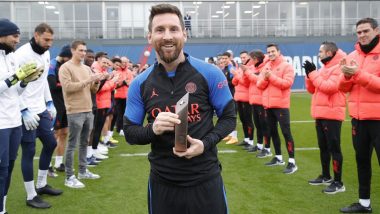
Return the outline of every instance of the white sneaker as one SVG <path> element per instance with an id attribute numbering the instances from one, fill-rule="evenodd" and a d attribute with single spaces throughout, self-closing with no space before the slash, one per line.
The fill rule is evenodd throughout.
<path id="1" fill-rule="evenodd" d="M 98 148 L 97 148 L 99 152 L 100 150 L 102 154 L 108 154 L 109 149 L 108 148 L 105 144 L 99 143 Z"/>
<path id="2" fill-rule="evenodd" d="M 65 181 L 65 186 L 72 188 L 83 188 L 86 186 L 76 178 L 75 175 L 73 175 L 69 178 L 66 178 Z"/>
<path id="3" fill-rule="evenodd" d="M 84 174 L 80 173 L 78 173 L 78 179 L 99 179 L 100 177 L 100 176 L 91 172 L 87 169 L 86 168 L 86 172 Z"/>
<path id="4" fill-rule="evenodd" d="M 110 158 L 109 157 L 105 155 L 103 155 L 98 152 L 95 153 L 95 151 L 93 155 L 96 159 L 102 160 Z"/>
<path id="5" fill-rule="evenodd" d="M 124 136 L 124 134 L 123 130 L 120 130 L 119 134 L 120 136 Z"/>

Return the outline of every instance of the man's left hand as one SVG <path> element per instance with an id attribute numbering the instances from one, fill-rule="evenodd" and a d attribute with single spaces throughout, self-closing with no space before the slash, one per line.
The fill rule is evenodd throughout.
<path id="1" fill-rule="evenodd" d="M 175 151 L 175 149 L 173 146 L 173 153 L 179 157 L 184 157 L 188 159 L 190 159 L 196 156 L 197 156 L 201 155 L 204 151 L 204 145 L 202 141 L 198 139 L 193 138 L 188 135 L 187 136 L 187 140 L 189 144 L 190 142 L 190 147 L 186 149 L 188 150 L 184 152 L 179 152 Z"/>
<path id="2" fill-rule="evenodd" d="M 354 60 L 353 59 L 350 63 L 350 65 L 344 64 L 341 66 L 341 69 L 344 74 L 344 75 L 348 76 L 352 76 L 356 73 L 358 69 L 358 65 L 356 61 Z"/>

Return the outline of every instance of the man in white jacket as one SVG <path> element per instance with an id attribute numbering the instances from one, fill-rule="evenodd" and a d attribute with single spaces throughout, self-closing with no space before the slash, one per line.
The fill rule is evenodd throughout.
<path id="1" fill-rule="evenodd" d="M 48 84 L 47 78 L 50 62 L 50 54 L 49 49 L 53 42 L 53 30 L 47 23 L 41 23 L 35 29 L 34 36 L 30 41 L 19 48 L 15 53 L 18 63 L 22 65 L 32 60 L 36 62 L 38 67 L 43 66 L 44 70 L 42 77 L 28 85 L 20 98 L 24 104 L 21 108 L 23 123 L 23 136 L 21 141 L 22 153 L 21 167 L 24 181 L 25 188 L 27 193 L 26 205 L 36 208 L 48 208 L 52 206 L 40 198 L 37 194 L 60 195 L 63 190 L 54 189 L 47 184 L 47 175 L 50 162 L 55 148 L 57 144 L 53 130 L 53 123 L 56 113 L 52 100 Z M 35 153 L 35 145 L 37 136 L 43 144 L 39 161 L 39 167 L 36 187 L 34 186 L 33 171 L 33 160 Z M 37 128 L 29 125 L 34 123 L 36 119 L 39 120 Z M 27 115 L 33 115 L 29 118 Z"/>
<path id="2" fill-rule="evenodd" d="M 19 105 L 19 95 L 23 92 L 29 81 L 33 81 L 39 77 L 41 71 L 37 71 L 36 67 L 36 63 L 26 63 L 23 67 L 19 68 L 14 56 L 14 51 L 16 46 L 19 42 L 20 31 L 18 26 L 6 19 L 0 19 L 0 140 L 0 214 L 5 213 L 5 205 L 7 194 L 9 188 L 11 176 L 16 158 L 19 145 L 21 140 L 22 130 L 21 115 Z M 38 123 L 31 124 L 31 126 L 37 125 Z"/>

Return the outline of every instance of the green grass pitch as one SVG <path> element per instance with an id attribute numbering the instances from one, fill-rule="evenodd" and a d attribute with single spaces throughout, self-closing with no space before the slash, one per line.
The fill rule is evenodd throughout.
<path id="1" fill-rule="evenodd" d="M 326 195 L 321 192 L 324 186 L 310 186 L 307 181 L 319 175 L 321 170 L 318 150 L 296 150 L 295 157 L 299 169 L 296 173 L 289 175 L 282 174 L 283 166 L 267 167 L 263 164 L 271 159 L 259 159 L 235 145 L 225 145 L 224 141 L 218 144 L 219 151 L 236 149 L 236 153 L 220 153 L 219 158 L 223 167 L 222 173 L 226 188 L 229 210 L 231 214 L 242 214 L 261 213 L 266 214 L 285 213 L 298 214 L 321 213 L 339 213 L 339 208 L 358 201 L 358 185 L 356 167 L 353 147 L 351 141 L 350 122 L 343 122 L 341 143 L 343 154 L 343 181 L 346 188 L 346 192 L 333 195 Z M 63 195 L 57 197 L 43 196 L 43 199 L 51 203 L 52 207 L 43 211 L 27 207 L 25 203 L 26 195 L 23 184 L 20 166 L 21 150 L 15 165 L 7 202 L 7 212 L 21 214 L 46 213 L 82 213 L 86 214 L 107 213 L 113 213 L 140 214 L 147 213 L 147 185 L 149 170 L 149 163 L 146 156 L 126 156 L 121 154 L 146 153 L 150 151 L 150 146 L 131 146 L 126 144 L 124 139 L 115 134 L 116 138 L 120 141 L 119 147 L 110 151 L 110 158 L 95 168 L 90 168 L 91 171 L 102 176 L 100 180 L 84 180 L 86 187 L 82 189 L 70 189 L 64 186 L 64 174 L 60 172 L 58 178 L 48 178 L 48 183 L 53 186 L 64 190 Z M 296 148 L 317 148 L 316 132 L 310 114 L 310 95 L 305 93 L 293 93 L 291 104 L 291 121 L 310 121 L 292 123 L 291 126 Z M 374 153 L 372 159 L 372 167 L 373 167 L 371 200 L 374 213 L 380 213 L 380 168 Z M 243 140 L 243 135 L 240 121 L 238 121 L 238 131 L 239 140 Z M 284 161 L 288 159 L 285 147 L 282 140 L 283 155 Z M 38 160 L 34 160 L 35 179 L 37 172 Z M 37 156 L 41 146 L 38 141 Z"/>

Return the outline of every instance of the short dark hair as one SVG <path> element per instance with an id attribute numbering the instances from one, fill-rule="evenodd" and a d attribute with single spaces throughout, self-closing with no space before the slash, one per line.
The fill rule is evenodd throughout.
<path id="1" fill-rule="evenodd" d="M 240 55 L 246 53 L 244 54 L 248 54 L 248 51 L 244 50 L 240 52 Z"/>
<path id="2" fill-rule="evenodd" d="M 249 54 L 252 59 L 255 58 L 260 62 L 260 64 L 262 63 L 265 57 L 264 53 L 260 50 L 258 49 L 254 49 L 256 50 L 251 51 Z"/>
<path id="3" fill-rule="evenodd" d="M 371 25 L 372 29 L 374 29 L 378 27 L 378 23 L 375 19 L 371 18 L 367 17 L 369 18 L 364 18 L 360 20 L 356 23 L 356 29 L 359 25 L 363 24 L 368 23 Z"/>
<path id="4" fill-rule="evenodd" d="M 279 51 L 279 46 L 278 45 L 274 43 L 270 43 L 269 45 L 268 43 L 266 47 L 268 48 L 271 47 L 275 47 L 277 51 L 278 49 Z"/>
<path id="5" fill-rule="evenodd" d="M 102 51 L 98 52 L 95 54 L 95 60 L 99 60 L 97 59 L 107 56 L 107 53 Z"/>
<path id="6" fill-rule="evenodd" d="M 75 49 L 73 50 L 78 49 L 76 48 L 80 45 L 82 45 L 86 46 L 86 43 L 82 40 L 76 40 L 72 42 L 71 45 L 71 49 Z"/>
<path id="7" fill-rule="evenodd" d="M 151 9 L 150 13 L 149 20 L 148 28 L 149 32 L 152 32 L 152 23 L 154 16 L 162 14 L 169 13 L 177 15 L 179 19 L 182 30 L 185 28 L 184 25 L 183 17 L 180 11 L 176 6 L 169 4 L 157 4 L 159 5 L 152 6 Z"/>
<path id="8" fill-rule="evenodd" d="M 116 63 L 117 62 L 122 63 L 121 59 L 119 58 L 114 57 L 114 58 L 111 59 L 112 63 Z"/>
<path id="9" fill-rule="evenodd" d="M 87 53 L 93 53 L 95 52 L 91 49 L 87 49 Z"/>
<path id="10" fill-rule="evenodd" d="M 50 25 L 49 25 L 46 23 L 39 23 L 41 24 L 37 25 L 34 31 L 34 32 L 39 34 L 40 35 L 44 33 L 44 32 L 48 32 L 49 33 L 54 34 L 54 32 Z"/>
<path id="11" fill-rule="evenodd" d="M 327 51 L 331 51 L 334 56 L 338 50 L 338 49 L 337 45 L 333 42 L 326 41 L 322 43 L 323 47 L 324 50 Z"/>
<path id="12" fill-rule="evenodd" d="M 231 54 L 228 52 L 223 52 L 225 53 L 221 54 L 221 56 L 224 56 L 231 57 Z"/>

